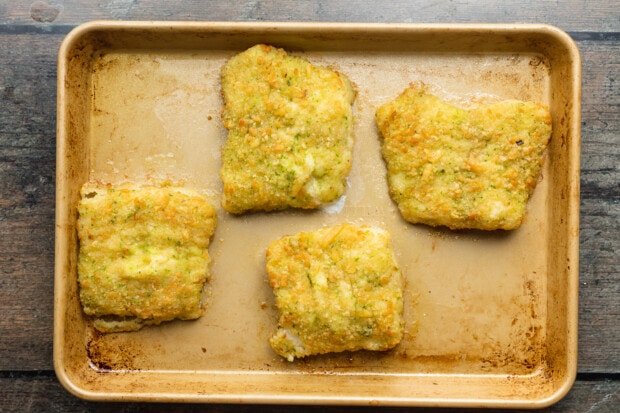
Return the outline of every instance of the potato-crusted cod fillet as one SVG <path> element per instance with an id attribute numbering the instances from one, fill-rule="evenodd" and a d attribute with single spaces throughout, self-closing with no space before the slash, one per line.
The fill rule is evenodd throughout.
<path id="1" fill-rule="evenodd" d="M 329 69 L 316 66 L 301 58 L 288 55 L 284 50 L 265 45 L 257 45 L 229 59 L 222 70 L 221 82 L 224 101 L 223 122 L 229 133 L 222 152 L 223 164 L 220 173 L 223 184 L 222 206 L 228 211 L 235 214 L 259 210 L 280 210 L 289 207 L 310 209 L 338 199 L 344 192 L 351 163 L 354 89 L 345 75 Z"/>
<path id="2" fill-rule="evenodd" d="M 519 227 L 526 213 L 527 203 L 540 175 L 544 153 L 551 135 L 551 117 L 546 107 L 537 103 L 513 100 L 477 105 L 465 109 L 454 106 L 429 93 L 423 84 L 413 84 L 395 99 L 381 106 L 376 113 L 376 122 L 383 137 L 382 154 L 386 163 L 389 192 L 406 221 L 437 226 L 446 226 L 453 229 L 511 230 Z"/>
<path id="3" fill-rule="evenodd" d="M 345 224 L 284 237 L 272 243 L 267 250 L 267 272 L 276 297 L 276 305 L 280 312 L 279 326 L 270 343 L 275 352 L 290 361 L 311 355 L 345 351 L 368 350 L 387 350 L 394 347 L 401 341 L 404 328 L 402 290 L 402 278 L 390 245 L 390 237 L 387 231 L 375 227 Z"/>
<path id="4" fill-rule="evenodd" d="M 204 285 L 209 276 L 208 269 L 210 258 L 207 250 L 216 225 L 216 210 L 199 192 L 184 188 L 167 186 L 151 187 L 116 186 L 88 183 L 82 187 L 77 226 L 79 241 L 78 276 L 81 303 L 86 314 L 94 317 L 94 327 L 102 332 L 133 331 L 150 324 L 156 324 L 174 319 L 196 319 L 204 313 L 201 298 Z"/>

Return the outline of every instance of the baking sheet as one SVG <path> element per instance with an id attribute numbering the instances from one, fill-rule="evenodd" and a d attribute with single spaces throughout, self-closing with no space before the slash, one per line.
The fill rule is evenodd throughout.
<path id="1" fill-rule="evenodd" d="M 54 358 L 59 379 L 68 390 L 81 397 L 96 400 L 127 400 L 342 404 L 540 407 L 558 401 L 572 385 L 576 369 L 576 323 L 578 218 L 580 70 L 578 52 L 566 34 L 550 26 L 462 25 L 413 25 L 149 22 L 90 22 L 68 34 L 59 53 L 57 217 Z M 510 232 L 454 231 L 404 223 L 388 195 L 378 133 L 373 118 L 377 106 L 395 97 L 412 81 L 425 81 L 443 98 L 458 103 L 473 100 L 523 99 L 549 104 L 554 130 L 540 181 L 528 206 L 528 215 L 521 228 Z M 356 84 L 354 159 L 345 198 L 319 211 L 290 211 L 231 216 L 220 208 L 220 149 L 227 137 L 221 122 L 220 68 L 229 57 L 257 43 L 268 43 L 344 73 Z M 82 312 L 77 298 L 75 210 L 80 185 L 88 180 L 145 182 L 167 178 L 204 191 L 218 209 L 218 225 L 210 250 L 213 261 L 206 296 L 209 304 L 206 314 L 197 321 L 177 321 L 131 333 L 98 335 Z M 388 228 L 405 281 L 406 337 L 396 349 L 385 353 L 360 352 L 325 355 L 288 363 L 270 350 L 268 339 L 276 328 L 278 315 L 264 268 L 266 246 L 279 236 L 343 222 L 363 223 Z"/>

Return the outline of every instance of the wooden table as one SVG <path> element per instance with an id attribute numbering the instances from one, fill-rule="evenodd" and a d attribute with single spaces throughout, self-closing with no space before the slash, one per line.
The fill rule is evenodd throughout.
<path id="1" fill-rule="evenodd" d="M 582 55 L 583 67 L 579 324 L 579 363 L 577 381 L 568 396 L 545 411 L 580 412 L 603 412 L 620 411 L 620 260 L 620 169 L 620 2 L 613 0 L 594 2 L 575 0 L 561 2 L 529 1 L 419 1 L 346 1 L 294 0 L 230 2 L 226 0 L 171 2 L 156 0 L 55 0 L 19 1 L 0 0 L 0 407 L 0 411 L 121 411 L 291 411 L 287 407 L 231 405 L 148 405 L 144 403 L 96 403 L 80 400 L 67 393 L 56 379 L 52 364 L 55 160 L 56 60 L 59 45 L 66 34 L 79 23 L 98 19 L 150 20 L 288 21 L 549 23 L 565 30 L 577 43 Z M 296 407 L 297 411 L 341 412 L 359 410 L 345 407 Z M 384 408 L 383 411 L 404 411 L 398 408 Z"/>

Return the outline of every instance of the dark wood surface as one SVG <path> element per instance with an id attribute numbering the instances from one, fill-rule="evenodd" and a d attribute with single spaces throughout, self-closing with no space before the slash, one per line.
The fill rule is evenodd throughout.
<path id="1" fill-rule="evenodd" d="M 583 65 L 579 325 L 579 354 L 577 383 L 565 398 L 544 411 L 573 412 L 620 412 L 620 257 L 620 98 L 620 5 L 619 1 L 461 1 L 384 1 L 369 0 L 347 1 L 194 1 L 176 2 L 161 0 L 56 0 L 20 1 L 0 0 L 0 406 L 0 411 L 41 411 L 76 412 L 201 411 L 228 412 L 263 411 L 344 412 L 370 409 L 220 405 L 151 405 L 144 403 L 91 403 L 73 397 L 57 382 L 52 366 L 56 83 L 56 60 L 59 45 L 66 34 L 79 23 L 96 19 L 162 20 L 422 22 L 549 23 L 567 31 L 576 41 L 582 54 Z M 419 411 L 423 409 L 384 408 L 384 412 Z"/>

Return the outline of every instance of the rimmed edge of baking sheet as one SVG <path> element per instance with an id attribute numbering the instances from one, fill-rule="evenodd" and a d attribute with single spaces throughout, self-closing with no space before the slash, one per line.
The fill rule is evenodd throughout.
<path id="1" fill-rule="evenodd" d="M 54 342 L 54 364 L 59 381 L 73 394 L 91 400 L 131 400 L 154 401 L 274 403 L 489 407 L 542 407 L 555 403 L 568 392 L 575 378 L 577 359 L 577 315 L 579 208 L 580 90 L 581 69 L 578 50 L 568 35 L 555 27 L 543 25 L 441 24 L 269 23 L 177 22 L 117 22 L 87 22 L 69 34 L 60 48 L 58 66 L 57 176 Z M 68 309 L 76 306 L 75 266 L 76 262 L 75 223 L 76 182 L 88 178 L 87 157 L 73 151 L 79 138 L 88 134 L 87 114 L 66 107 L 69 90 L 88 88 L 81 71 L 88 68 L 73 65 L 89 42 L 83 43 L 85 37 L 99 38 L 101 44 L 89 46 L 95 48 L 105 46 L 109 32 L 121 33 L 129 38 L 175 33 L 188 36 L 187 49 L 195 48 L 209 35 L 216 33 L 223 39 L 230 35 L 231 45 L 244 36 L 249 44 L 260 42 L 280 42 L 304 47 L 310 44 L 320 45 L 314 50 L 325 51 L 342 39 L 362 50 L 368 43 L 395 36 L 401 39 L 429 39 L 427 52 L 436 51 L 439 43 L 443 52 L 456 53 L 464 44 L 482 53 L 491 51 L 508 53 L 535 52 L 549 58 L 551 77 L 560 76 L 569 82 L 559 90 L 552 90 L 554 121 L 553 151 L 562 155 L 550 160 L 550 174 L 563 181 L 555 188 L 549 188 L 549 220 L 556 237 L 548 240 L 548 269 L 555 282 L 546 281 L 548 311 L 546 345 L 559 351 L 548 354 L 543 366 L 528 375 L 482 374 L 426 374 L 422 372 L 404 372 L 400 374 L 360 373 L 366 387 L 360 387 L 357 378 L 351 386 L 343 382 L 342 375 L 308 371 L 286 372 L 184 370 L 178 371 L 103 371 L 88 364 L 86 349 L 76 349 L 67 337 L 88 337 L 87 327 L 80 315 Z M 107 388 L 112 381 L 116 391 Z M 86 101 L 88 93 L 81 93 Z"/>

